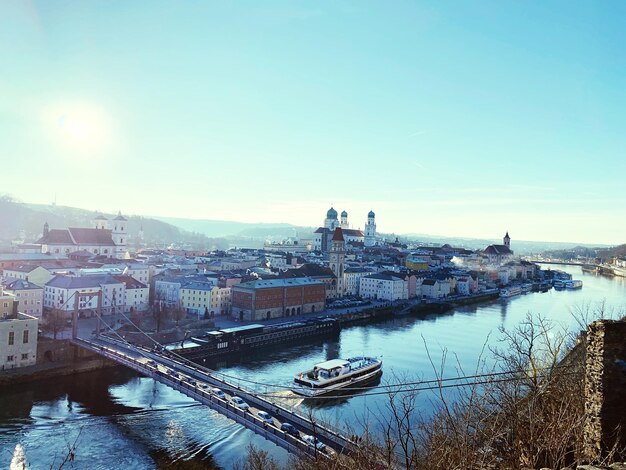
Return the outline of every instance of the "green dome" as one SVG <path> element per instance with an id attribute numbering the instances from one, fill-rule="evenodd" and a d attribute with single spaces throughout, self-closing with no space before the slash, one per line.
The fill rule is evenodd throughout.
<path id="1" fill-rule="evenodd" d="M 337 212 L 335 209 L 331 207 L 328 211 L 327 214 L 327 218 L 332 219 L 337 219 Z"/>
<path id="2" fill-rule="evenodd" d="M 373 218 L 375 217 L 375 213 L 372 211 L 371 210 L 368 214 L 368 218 Z"/>

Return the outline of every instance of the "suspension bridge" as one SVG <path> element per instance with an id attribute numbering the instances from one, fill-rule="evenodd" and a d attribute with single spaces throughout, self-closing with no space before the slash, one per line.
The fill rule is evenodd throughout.
<path id="1" fill-rule="evenodd" d="M 79 337 L 77 325 L 78 317 L 76 308 L 74 312 L 71 343 L 95 353 L 172 388 L 253 431 L 291 453 L 307 455 L 316 458 L 329 458 L 349 454 L 357 450 L 358 444 L 345 436 L 342 431 L 331 425 L 284 404 L 272 400 L 257 390 L 242 387 L 238 382 L 172 353 L 155 342 L 154 349 L 130 343 L 120 336 L 102 319 L 100 306 L 102 302 L 102 293 L 76 293 L 75 305 L 81 297 L 98 297 L 98 307 L 95 313 L 99 324 L 91 337 Z M 107 335 L 101 335 L 101 322 L 112 331 Z M 266 412 L 266 416 L 260 416 L 258 412 Z"/>

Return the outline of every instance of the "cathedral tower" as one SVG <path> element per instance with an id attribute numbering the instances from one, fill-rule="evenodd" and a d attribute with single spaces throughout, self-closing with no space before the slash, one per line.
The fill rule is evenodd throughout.
<path id="1" fill-rule="evenodd" d="M 503 239 L 503 242 L 506 247 L 510 249 L 510 240 L 511 240 L 509 235 L 507 231 Z"/>
<path id="2" fill-rule="evenodd" d="M 340 225 L 342 229 L 347 229 L 349 228 L 348 221 L 348 214 L 344 209 L 341 214 L 341 225 Z"/>
<path id="3" fill-rule="evenodd" d="M 337 217 L 337 211 L 332 207 L 327 211 L 327 215 L 323 226 L 331 231 L 335 231 L 333 230 L 340 225 L 339 224 Z"/>
<path id="4" fill-rule="evenodd" d="M 368 213 L 367 222 L 365 228 L 364 234 L 365 238 L 364 243 L 366 247 L 370 247 L 375 245 L 376 241 L 376 233 L 375 214 L 372 210 Z"/>
<path id="5" fill-rule="evenodd" d="M 118 216 L 112 220 L 112 237 L 115 244 L 115 258 L 120 259 L 124 259 L 126 251 L 127 239 L 127 219 L 121 215 L 121 212 L 118 212 Z"/>

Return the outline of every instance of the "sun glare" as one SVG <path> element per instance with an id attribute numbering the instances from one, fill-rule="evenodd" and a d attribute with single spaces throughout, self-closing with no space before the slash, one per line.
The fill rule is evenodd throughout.
<path id="1" fill-rule="evenodd" d="M 66 149 L 81 153 L 92 153 L 104 150 L 109 142 L 110 127 L 104 113 L 94 106 L 84 105 L 64 105 L 48 110 L 47 116 L 48 127 L 55 141 Z"/>

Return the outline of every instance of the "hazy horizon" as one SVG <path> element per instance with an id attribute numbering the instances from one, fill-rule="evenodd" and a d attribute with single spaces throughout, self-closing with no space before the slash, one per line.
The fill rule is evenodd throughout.
<path id="1" fill-rule="evenodd" d="M 122 214 L 128 217 L 145 217 L 163 221 L 172 224 L 189 231 L 203 231 L 192 228 L 187 224 L 177 225 L 174 221 L 201 222 L 208 222 L 257 225 L 258 224 L 280 224 L 290 226 L 315 228 L 321 224 L 295 224 L 288 221 L 280 221 L 272 222 L 198 218 L 190 217 L 170 216 L 158 214 L 124 213 Z M 455 239 L 473 241 L 500 241 L 503 235 L 490 237 L 474 237 L 468 236 L 426 232 L 404 232 L 388 231 L 377 231 L 386 235 L 395 235 L 403 237 L 415 237 L 415 240 L 419 241 L 419 237 L 424 237 L 432 239 L 441 239 L 443 243 L 447 239 Z M 623 242 L 612 244 L 593 241 L 589 242 L 580 242 L 569 240 L 556 240 L 522 239 L 513 237 L 513 242 L 534 243 L 546 244 L 555 243 L 560 243 L 566 245 L 580 245 L 601 247 L 622 245 Z M 118 210 L 107 210 L 95 209 L 87 207 L 69 206 L 61 204 L 39 203 L 26 201 L 15 199 L 16 203 L 39 206 L 45 206 L 52 209 L 64 209 L 64 208 L 85 210 L 94 214 L 104 214 L 112 216 L 118 213 Z M 209 235 L 209 237 L 220 236 L 230 236 L 233 234 Z M 297 235 L 305 237 L 302 233 Z M 53 228 L 63 228 L 61 227 L 50 227 Z"/>
<path id="2" fill-rule="evenodd" d="M 271 0 L 263 3 L 75 2 L 0 2 L 0 51 L 3 61 L 0 77 L 0 151 L 5 177 L 0 191 L 30 203 L 66 205 L 104 212 L 246 222 L 320 226 L 331 203 L 337 211 L 347 210 L 351 226 L 363 229 L 368 211 L 374 209 L 379 232 L 439 234 L 446 237 L 498 239 L 508 230 L 516 240 L 618 245 L 626 241 L 624 175 L 626 139 L 626 59 L 624 55 L 626 2 L 475 2 L 309 3 Z"/>

